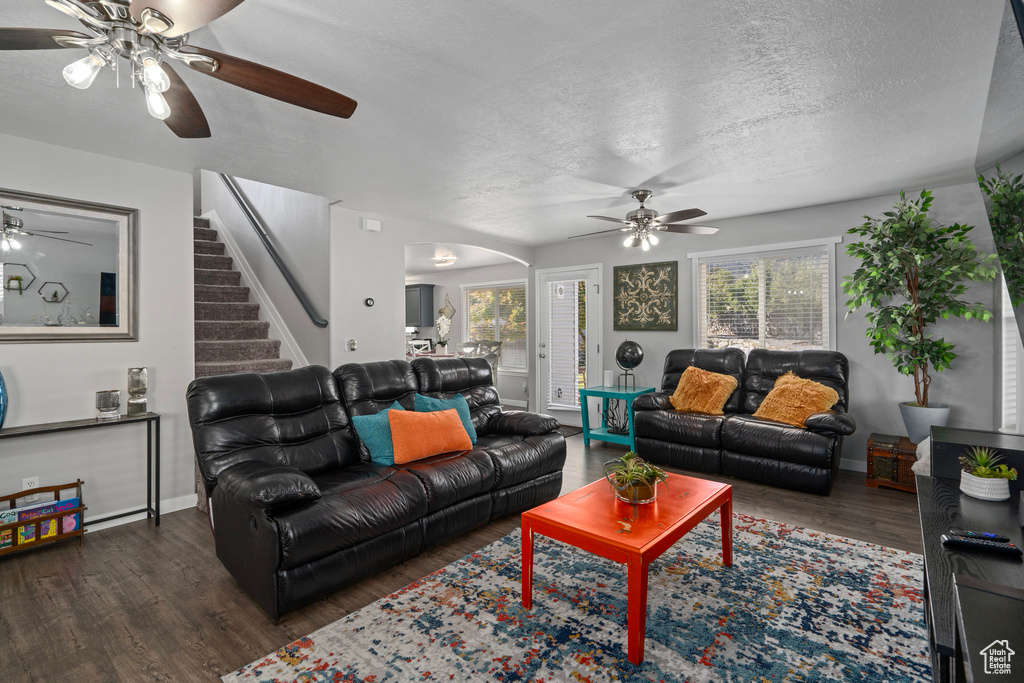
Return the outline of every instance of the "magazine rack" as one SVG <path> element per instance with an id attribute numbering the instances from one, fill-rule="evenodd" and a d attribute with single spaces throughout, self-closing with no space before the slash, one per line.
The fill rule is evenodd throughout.
<path id="1" fill-rule="evenodd" d="M 88 508 L 84 504 L 82 493 L 84 481 L 80 480 L 63 485 L 36 488 L 5 496 L 0 496 L 0 510 L 16 508 L 16 500 L 32 495 L 52 494 L 53 502 L 60 502 L 60 492 L 74 489 L 79 502 L 78 507 L 7 524 L 0 525 L 0 535 L 10 530 L 12 545 L 0 549 L 0 557 L 47 546 L 54 543 L 79 537 L 84 545 L 85 519 L 85 512 Z M 43 538 L 41 531 L 44 523 L 78 513 L 80 522 L 75 531 L 63 532 L 59 520 L 56 524 L 57 534 Z M 32 540 L 21 542 L 18 528 L 34 528 Z"/>

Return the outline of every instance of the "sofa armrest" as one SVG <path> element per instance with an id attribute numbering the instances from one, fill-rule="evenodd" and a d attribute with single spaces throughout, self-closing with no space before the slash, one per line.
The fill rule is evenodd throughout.
<path id="1" fill-rule="evenodd" d="M 492 418 L 488 426 L 488 431 L 492 433 L 521 436 L 533 436 L 545 434 L 554 431 L 560 426 L 560 422 L 551 416 L 523 411 L 503 411 Z"/>
<path id="2" fill-rule="evenodd" d="M 273 510 L 311 503 L 321 499 L 321 491 L 315 482 L 306 474 L 296 468 L 262 461 L 246 461 L 232 466 L 218 475 L 218 485 L 227 497 L 238 504 L 246 507 Z"/>
<path id="3" fill-rule="evenodd" d="M 805 421 L 805 426 L 810 430 L 838 436 L 847 436 L 853 434 L 856 430 L 856 421 L 849 414 L 833 410 L 811 414 Z"/>
<path id="4" fill-rule="evenodd" d="M 670 400 L 670 396 L 664 393 L 654 392 L 640 395 L 634 399 L 632 405 L 634 412 L 644 410 L 674 410 Z"/>

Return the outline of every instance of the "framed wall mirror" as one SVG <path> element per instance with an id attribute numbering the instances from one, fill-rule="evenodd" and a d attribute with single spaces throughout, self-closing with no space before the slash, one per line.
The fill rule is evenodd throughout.
<path id="1" fill-rule="evenodd" d="M 0 239 L 0 342 L 48 342 L 137 341 L 137 297 L 136 256 L 138 211 L 134 209 L 0 189 L 0 212 L 2 216 Z"/>

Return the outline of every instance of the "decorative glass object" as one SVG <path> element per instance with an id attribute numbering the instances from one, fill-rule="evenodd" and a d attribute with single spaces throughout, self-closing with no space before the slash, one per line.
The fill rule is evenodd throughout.
<path id="1" fill-rule="evenodd" d="M 99 412 L 97 420 L 117 420 L 120 416 L 119 412 L 120 404 L 120 390 L 105 390 L 96 392 L 96 407 Z"/>
<path id="2" fill-rule="evenodd" d="M 143 367 L 131 368 L 128 371 L 128 390 L 129 396 L 127 408 L 127 415 L 132 416 L 139 416 L 147 414 L 147 399 L 145 395 L 148 389 L 148 373 L 147 368 Z"/>

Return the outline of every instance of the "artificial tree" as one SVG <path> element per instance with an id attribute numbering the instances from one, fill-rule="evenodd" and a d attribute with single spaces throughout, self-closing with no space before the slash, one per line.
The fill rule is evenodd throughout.
<path id="1" fill-rule="evenodd" d="M 979 174 L 978 181 L 982 190 L 988 197 L 987 208 L 995 245 L 999 254 L 1004 278 L 1012 304 L 1015 308 L 1024 304 L 1024 176 L 1004 172 L 997 164 L 996 175 L 988 179 Z"/>
<path id="2" fill-rule="evenodd" d="M 968 281 L 983 282 L 994 280 L 997 272 L 995 255 L 981 256 L 967 236 L 974 227 L 957 223 L 947 226 L 930 219 L 927 215 L 932 203 L 932 193 L 924 189 L 918 199 L 908 199 L 901 190 L 899 202 L 881 218 L 865 217 L 865 223 L 847 232 L 866 239 L 847 246 L 847 254 L 860 260 L 860 266 L 843 281 L 843 291 L 851 297 L 846 304 L 850 312 L 869 306 L 867 335 L 875 352 L 886 355 L 901 374 L 914 376 L 916 405 L 928 408 L 931 370 L 938 372 L 948 369 L 956 358 L 955 345 L 942 338 L 932 338 L 931 328 L 938 320 L 953 317 L 989 321 L 993 314 L 982 304 L 963 301 Z"/>

